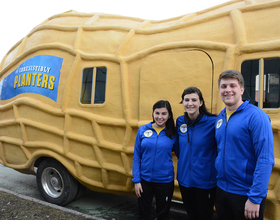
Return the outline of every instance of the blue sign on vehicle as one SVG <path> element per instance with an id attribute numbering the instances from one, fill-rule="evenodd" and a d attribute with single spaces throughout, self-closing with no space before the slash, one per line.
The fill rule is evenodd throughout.
<path id="1" fill-rule="evenodd" d="M 20 94 L 25 93 L 34 93 L 42 95 L 47 97 L 57 102 L 57 97 L 59 81 L 60 77 L 60 72 L 62 65 L 63 60 L 62 58 L 50 55 L 40 55 L 31 58 L 22 63 L 16 70 L 3 79 L 0 83 L 0 100 L 5 100 L 10 99 Z"/>

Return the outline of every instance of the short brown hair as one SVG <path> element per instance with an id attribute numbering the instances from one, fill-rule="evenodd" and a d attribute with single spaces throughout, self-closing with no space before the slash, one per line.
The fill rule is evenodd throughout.
<path id="1" fill-rule="evenodd" d="M 220 83 L 221 79 L 232 78 L 237 79 L 239 84 L 241 88 L 244 87 L 245 81 L 244 83 L 244 79 L 242 75 L 239 71 L 233 70 L 226 70 L 220 74 L 218 81 L 218 86 L 220 86 Z"/>

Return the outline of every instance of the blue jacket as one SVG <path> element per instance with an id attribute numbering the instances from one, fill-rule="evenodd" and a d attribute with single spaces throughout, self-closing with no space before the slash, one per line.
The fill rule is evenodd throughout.
<path id="1" fill-rule="evenodd" d="M 246 99 L 243 104 L 232 114 L 226 123 L 226 109 L 222 110 L 217 119 L 216 128 L 216 137 L 218 153 L 215 165 L 218 172 L 217 177 L 217 186 L 223 190 L 232 193 L 240 195 L 247 195 L 250 201 L 256 204 L 260 204 L 263 198 L 266 196 L 268 188 L 268 184 L 272 169 L 274 165 L 273 136 L 270 120 L 267 114 L 257 107 L 249 103 Z"/>
<path id="2" fill-rule="evenodd" d="M 171 139 L 166 136 L 166 127 L 158 135 L 151 125 L 153 123 L 149 123 L 140 127 L 137 133 L 134 150 L 133 163 L 133 167 L 132 171 L 133 173 L 133 177 L 132 181 L 135 183 L 140 183 L 142 178 L 143 179 L 148 182 L 168 183 L 174 180 L 174 170 L 172 158 L 172 152 L 174 144 L 176 139 L 175 136 Z"/>
<path id="3" fill-rule="evenodd" d="M 208 189 L 212 188 L 216 186 L 216 174 L 215 165 L 216 151 L 215 130 L 215 126 L 216 116 L 211 116 L 203 115 L 201 119 L 197 123 L 193 125 L 186 125 L 189 123 L 185 121 L 184 114 L 178 118 L 176 123 L 177 131 L 177 139 L 175 147 L 175 152 L 178 158 L 177 171 L 177 179 L 180 185 L 187 187 L 194 187 L 204 189 Z"/>

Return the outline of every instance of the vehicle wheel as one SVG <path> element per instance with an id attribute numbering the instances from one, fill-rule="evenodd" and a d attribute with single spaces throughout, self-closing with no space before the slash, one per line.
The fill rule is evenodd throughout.
<path id="1" fill-rule="evenodd" d="M 76 200 L 82 197 L 85 193 L 87 189 L 87 188 L 80 183 L 79 182 L 78 190 L 76 195 L 74 199 L 75 200 Z"/>
<path id="2" fill-rule="evenodd" d="M 38 167 L 36 178 L 37 182 L 37 186 L 42 197 L 48 202 L 59 205 L 63 206 L 67 204 L 73 200 L 77 194 L 78 188 L 78 182 L 61 163 L 53 159 L 46 159 L 40 163 Z"/>

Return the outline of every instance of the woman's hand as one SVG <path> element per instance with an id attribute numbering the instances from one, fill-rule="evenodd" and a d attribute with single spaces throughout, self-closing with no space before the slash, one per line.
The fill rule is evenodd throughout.
<path id="1" fill-rule="evenodd" d="M 143 191 L 141 183 L 137 183 L 136 185 L 135 183 L 135 193 L 138 198 L 142 197 L 141 196 L 141 194 Z"/>

